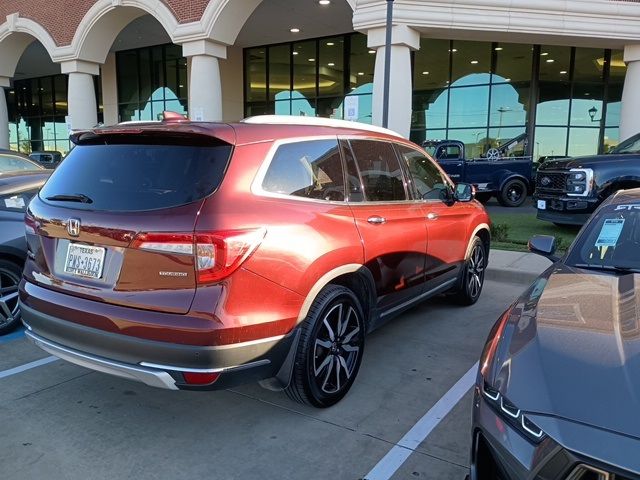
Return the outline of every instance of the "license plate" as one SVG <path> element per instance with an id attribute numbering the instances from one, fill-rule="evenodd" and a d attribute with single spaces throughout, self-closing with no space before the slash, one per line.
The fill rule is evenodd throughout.
<path id="1" fill-rule="evenodd" d="M 68 247 L 64 271 L 79 276 L 93 278 L 101 278 L 103 270 L 103 266 L 105 254 L 105 248 L 70 243 Z"/>
<path id="2" fill-rule="evenodd" d="M 540 210 L 546 210 L 546 201 L 544 200 L 538 200 L 537 203 L 537 208 Z"/>

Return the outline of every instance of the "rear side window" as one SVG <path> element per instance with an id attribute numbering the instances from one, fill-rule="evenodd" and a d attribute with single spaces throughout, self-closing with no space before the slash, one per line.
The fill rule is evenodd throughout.
<path id="1" fill-rule="evenodd" d="M 345 201 L 344 174 L 337 139 L 320 140 L 305 141 L 283 144 L 278 148 L 270 163 L 262 183 L 262 189 L 267 192 L 298 197 L 317 199 L 328 201 Z"/>
<path id="2" fill-rule="evenodd" d="M 350 142 L 354 156 L 358 165 L 365 195 L 367 201 L 402 201 L 407 199 L 403 176 L 399 161 L 392 144 L 382 141 L 360 140 L 351 140 Z"/>
<path id="3" fill-rule="evenodd" d="M 72 150 L 40 191 L 40 198 L 49 203 L 86 210 L 135 211 L 170 208 L 201 200 L 216 190 L 222 182 L 232 149 L 230 145 L 208 146 L 161 145 L 141 144 L 112 144 L 108 145 L 79 145 Z M 66 196 L 82 196 L 87 200 L 73 202 L 66 200 Z"/>

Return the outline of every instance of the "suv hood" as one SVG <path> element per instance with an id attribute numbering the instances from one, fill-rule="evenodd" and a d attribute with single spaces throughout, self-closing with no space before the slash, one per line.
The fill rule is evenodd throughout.
<path id="1" fill-rule="evenodd" d="M 558 417 L 634 437 L 640 439 L 640 306 L 638 302 L 640 290 L 640 274 L 615 275 L 562 266 L 553 266 L 514 304 L 495 358 L 492 381 L 509 400 L 525 411 Z"/>
<path id="2" fill-rule="evenodd" d="M 545 161 L 539 168 L 538 171 L 551 170 L 568 170 L 574 168 L 586 168 L 600 164 L 631 160 L 637 160 L 640 156 L 631 154 L 607 154 L 605 155 L 600 155 L 579 157 Z"/>

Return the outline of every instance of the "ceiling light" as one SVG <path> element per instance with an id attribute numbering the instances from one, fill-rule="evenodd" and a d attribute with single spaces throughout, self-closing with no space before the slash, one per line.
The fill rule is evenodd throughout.
<path id="1" fill-rule="evenodd" d="M 329 0 L 319 0 L 318 3 L 320 5 L 321 5 L 325 6 L 330 4 L 332 2 Z"/>
<path id="2" fill-rule="evenodd" d="M 333 46 L 336 44 L 333 42 L 327 42 L 326 45 L 329 46 Z"/>
<path id="3" fill-rule="evenodd" d="M 541 56 L 547 56 L 550 54 L 547 52 L 543 52 L 542 51 Z"/>
<path id="4" fill-rule="evenodd" d="M 315 58 L 309 58 L 308 61 L 310 62 L 314 62 L 315 60 Z"/>
<path id="5" fill-rule="evenodd" d="M 496 46 L 495 51 L 502 51 L 503 49 L 503 47 L 497 47 Z"/>
<path id="6" fill-rule="evenodd" d="M 473 60 L 469 63 L 473 64 L 477 64 L 480 63 L 476 60 Z"/>
<path id="7" fill-rule="evenodd" d="M 327 65 L 331 67 L 335 66 L 335 63 L 331 62 L 327 64 Z"/>
<path id="8" fill-rule="evenodd" d="M 374 54 L 377 52 L 374 50 L 369 50 L 368 53 L 370 54 Z"/>
<path id="9" fill-rule="evenodd" d="M 567 74 L 567 71 L 563 70 L 559 72 L 562 76 L 563 75 Z"/>
<path id="10" fill-rule="evenodd" d="M 359 76 L 363 76 L 364 74 L 364 72 L 358 72 L 357 75 Z"/>
<path id="11" fill-rule="evenodd" d="M 546 62 L 549 63 L 553 63 L 556 61 L 553 59 L 547 59 Z"/>
<path id="12" fill-rule="evenodd" d="M 294 28 L 290 28 L 290 32 L 293 33 L 299 33 L 300 31 L 300 29 L 296 27 L 292 27 Z"/>
<path id="13" fill-rule="evenodd" d="M 423 70 L 422 75 L 429 75 L 430 72 L 428 71 L 424 71 Z"/>
<path id="14" fill-rule="evenodd" d="M 296 51 L 295 52 L 294 50 L 293 55 L 297 55 L 300 53 Z"/>
<path id="15" fill-rule="evenodd" d="M 505 82 L 510 82 L 511 80 L 511 78 L 507 78 L 506 77 Z"/>

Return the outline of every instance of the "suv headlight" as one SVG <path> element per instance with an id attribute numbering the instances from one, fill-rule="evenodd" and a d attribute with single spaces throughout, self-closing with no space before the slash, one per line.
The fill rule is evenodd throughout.
<path id="1" fill-rule="evenodd" d="M 501 416 L 501 418 L 511 425 L 531 441 L 537 443 L 541 442 L 545 437 L 545 433 L 516 406 L 505 397 L 496 389 L 490 386 L 486 380 L 483 380 L 482 393 L 487 400 L 489 405 Z"/>
<path id="2" fill-rule="evenodd" d="M 593 170 L 589 168 L 582 168 L 578 169 L 571 169 L 567 181 L 566 188 L 568 196 L 588 196 L 591 191 L 593 183 Z"/>

